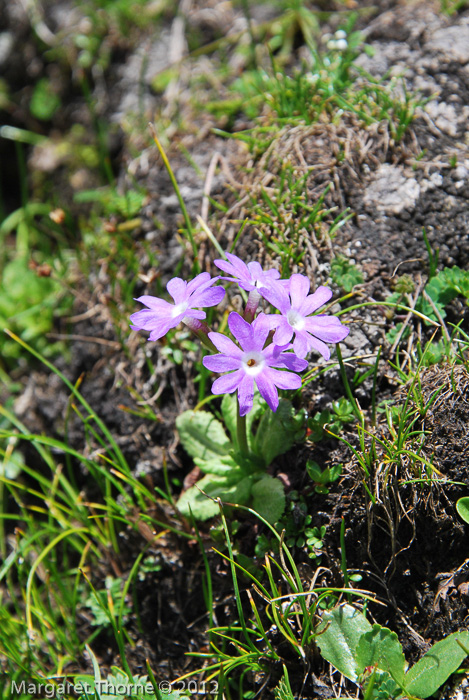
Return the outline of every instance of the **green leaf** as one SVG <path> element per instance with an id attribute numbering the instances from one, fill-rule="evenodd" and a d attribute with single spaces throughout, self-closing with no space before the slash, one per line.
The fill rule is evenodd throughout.
<path id="1" fill-rule="evenodd" d="M 364 280 L 363 275 L 359 268 L 346 257 L 347 256 L 339 255 L 331 262 L 331 276 L 334 282 L 342 289 L 346 292 L 351 292 L 355 285 L 363 283 Z"/>
<path id="2" fill-rule="evenodd" d="M 454 298 L 460 294 L 465 295 L 463 289 L 465 283 L 464 276 L 460 274 L 462 270 L 456 266 L 452 268 L 446 268 L 428 282 L 425 288 L 425 290 L 432 300 L 444 306 L 445 306 Z"/>
<path id="3" fill-rule="evenodd" d="M 359 671 L 356 659 L 356 653 L 360 638 L 364 634 L 371 631 L 372 627 L 361 612 L 349 605 L 343 605 L 332 610 L 324 612 L 322 618 L 324 624 L 318 629 L 319 634 L 316 638 L 316 642 L 319 647 L 322 656 L 328 661 L 341 673 L 352 681 L 356 681 Z"/>
<path id="4" fill-rule="evenodd" d="M 415 306 L 415 309 L 424 315 L 433 320 L 439 322 L 438 317 L 433 307 L 428 300 L 422 297 L 419 297 Z M 442 303 L 432 299 L 435 308 L 437 309 L 438 313 L 443 320 L 446 316 L 446 312 Z M 425 325 L 429 325 L 429 322 L 424 321 Z"/>
<path id="5" fill-rule="evenodd" d="M 193 457 L 206 462 L 212 461 L 221 456 L 228 455 L 232 448 L 232 444 L 228 439 L 221 423 L 210 412 L 189 410 L 181 414 L 176 420 L 176 426 L 180 436 L 181 442 L 188 453 Z"/>
<path id="6" fill-rule="evenodd" d="M 465 648 L 469 648 L 469 631 L 460 631 L 452 634 L 434 645 L 407 673 L 405 677 L 405 688 L 407 693 L 422 698 L 427 698 L 438 690 L 452 673 L 456 671 L 467 656 L 466 652 L 458 643 L 458 639 Z"/>
<path id="7" fill-rule="evenodd" d="M 204 473 L 218 475 L 222 476 L 231 474 L 235 470 L 240 471 L 237 464 L 231 455 L 224 456 L 220 456 L 213 459 L 206 460 L 194 457 L 194 462 Z"/>
<path id="8" fill-rule="evenodd" d="M 279 479 L 266 475 L 253 485 L 251 493 L 253 499 L 252 508 L 270 523 L 274 523 L 278 521 L 284 512 L 285 506 L 285 494 L 283 485 Z"/>
<path id="9" fill-rule="evenodd" d="M 239 448 L 237 437 L 237 422 L 238 404 L 236 394 L 225 394 L 222 401 L 221 408 L 222 413 L 225 424 L 229 431 L 234 445 Z M 248 446 L 252 446 L 253 439 L 252 430 L 253 425 L 256 420 L 267 411 L 270 411 L 265 403 L 261 398 L 259 392 L 256 391 L 253 400 L 253 407 L 246 417 L 246 430 Z"/>
<path id="10" fill-rule="evenodd" d="M 456 509 L 459 515 L 465 522 L 469 524 L 469 497 L 463 497 L 458 500 L 456 504 Z"/>
<path id="11" fill-rule="evenodd" d="M 217 478 L 211 475 L 207 475 L 197 482 L 197 485 L 190 488 L 182 494 L 177 503 L 178 510 L 184 515 L 189 517 L 191 512 L 194 517 L 199 520 L 205 520 L 220 514 L 218 503 L 207 497 L 219 498 L 223 501 L 234 503 L 245 504 L 248 502 L 251 492 L 252 484 L 252 477 L 245 477 L 239 480 L 239 474 L 237 474 L 232 477 L 238 480 L 233 483 L 233 479 L 225 478 L 221 477 Z"/>
<path id="12" fill-rule="evenodd" d="M 375 623 L 371 631 L 367 632 L 361 636 L 357 647 L 356 656 L 357 673 L 362 674 L 366 667 L 376 666 L 378 670 L 387 672 L 401 688 L 404 684 L 404 678 L 407 665 L 403 650 L 396 633 Z"/>
<path id="13" fill-rule="evenodd" d="M 237 399 L 235 394 L 224 394 L 221 404 L 221 411 L 225 425 L 231 436 L 233 444 L 236 445 L 237 423 Z"/>
<path id="14" fill-rule="evenodd" d="M 288 451 L 297 440 L 301 437 L 303 429 L 304 418 L 303 414 L 295 415 L 291 402 L 281 398 L 277 411 L 275 413 L 269 410 L 263 416 L 259 425 L 254 442 L 254 452 L 262 458 L 266 466 L 269 466 L 276 457 Z"/>
<path id="15" fill-rule="evenodd" d="M 32 115 L 38 119 L 45 121 L 49 121 L 53 116 L 61 104 L 60 99 L 54 92 L 50 81 L 46 78 L 41 78 L 36 84 L 30 102 L 30 110 Z"/>

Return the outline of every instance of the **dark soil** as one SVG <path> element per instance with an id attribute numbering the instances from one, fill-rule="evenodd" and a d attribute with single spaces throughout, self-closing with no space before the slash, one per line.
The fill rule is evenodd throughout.
<path id="1" fill-rule="evenodd" d="M 317 285 L 328 280 L 332 252 L 348 255 L 364 272 L 363 298 L 382 300 L 393 291 L 396 276 L 411 274 L 418 289 L 428 278 L 428 254 L 422 231 L 424 226 L 441 266 L 469 267 L 469 146 L 466 129 L 469 112 L 469 12 L 445 18 L 432 3 L 379 3 L 372 20 L 358 19 L 375 54 L 359 58 L 362 69 L 386 81 L 401 75 L 409 94 L 418 91 L 425 100 L 402 139 L 396 142 L 386 121 L 368 127 L 352 116 L 311 126 L 285 127 L 272 146 L 268 172 L 272 182 L 288 158 L 299 175 L 308 173 L 308 191 L 311 203 L 332 183 L 325 202 L 354 214 L 333 240 L 313 238 L 301 268 Z M 468 628 L 469 538 L 455 511 L 455 500 L 467 494 L 469 458 L 469 380 L 461 369 L 455 383 L 450 368 L 428 369 L 422 378 L 429 396 L 438 386 L 443 388 L 420 425 L 428 432 L 423 453 L 436 469 L 419 483 L 405 460 L 390 461 L 377 449 L 375 482 L 376 504 L 371 504 L 362 484 L 364 476 L 349 449 L 336 440 L 303 444 L 277 460 L 270 471 L 303 496 L 315 524 L 328 526 L 321 559 L 311 561 L 304 550 L 293 550 L 307 589 L 321 564 L 320 584 L 342 586 L 340 528 L 344 519 L 347 568 L 363 577 L 359 586 L 371 592 L 382 605 L 370 605 L 370 613 L 380 623 L 397 631 L 409 663 L 417 659 L 430 645 L 457 629 Z M 100 117 L 112 122 L 114 167 L 122 188 L 134 179 L 150 193 L 133 244 L 142 250 L 142 276 L 153 274 L 141 242 L 149 244 L 158 255 L 157 281 L 164 286 L 180 262 L 183 274 L 191 274 L 177 232 L 183 220 L 171 183 L 143 125 L 124 137 L 117 126 L 136 93 L 131 77 L 141 69 L 141 45 L 148 41 L 150 61 L 143 85 L 145 112 L 187 110 L 191 131 L 174 130 L 167 152 L 191 216 L 201 213 L 206 171 L 215 152 L 223 163 L 212 180 L 210 196 L 233 208 L 226 217 L 211 209 L 209 224 L 223 245 L 231 243 L 243 216 L 243 194 L 255 191 L 265 174 L 265 160 L 250 153 L 243 144 L 213 135 L 216 120 L 192 112 L 183 64 L 177 105 L 150 90 L 150 77 L 166 67 L 171 19 L 159 38 L 132 36 L 114 47 L 99 104 Z M 96 306 L 93 317 L 57 325 L 57 332 L 73 333 L 69 361 L 58 360 L 57 365 L 73 383 L 84 373 L 81 392 L 114 435 L 132 469 L 150 485 L 165 488 L 163 464 L 166 459 L 171 483 L 182 483 L 193 465 L 178 443 L 174 427 L 175 416 L 198 403 L 193 378 L 196 353 L 186 353 L 182 364 L 176 367 L 154 344 L 150 348 L 133 334 L 124 353 L 105 297 L 111 295 L 109 275 L 103 269 L 96 284 L 81 279 L 74 315 L 78 318 Z M 145 673 L 146 657 L 162 677 L 178 677 L 198 664 L 185 653 L 207 651 L 207 614 L 202 591 L 204 568 L 198 542 L 167 534 L 148 548 L 159 567 L 137 582 L 135 589 L 138 611 L 127 627 L 136 646 L 128 653 L 135 673 Z M 31 431 L 62 437 L 68 393 L 56 376 L 36 367 L 27 376 L 17 373 L 24 387 L 16 402 L 16 413 Z M 13 48 L 1 67 L 13 92 L 32 89 L 31 65 L 40 73 L 52 69 L 41 59 L 42 47 L 31 34 L 29 20 L 4 2 L 0 10 L 0 30 L 11 38 Z M 209 525 L 203 524 L 200 535 L 210 563 L 214 588 L 214 613 L 219 626 L 237 619 L 230 571 L 225 561 L 213 552 Z M 384 313 L 376 310 L 354 319 L 343 349 L 346 356 L 373 354 L 380 345 L 390 351 L 384 333 L 391 327 Z M 21 104 L 4 117 L 8 124 L 46 133 L 68 130 L 73 122 L 88 118 L 71 75 L 71 88 L 63 88 L 68 108 L 47 125 L 33 123 Z M 303 697 L 335 697 L 324 663 L 312 655 L 310 669 L 286 656 L 293 687 Z M 121 532 L 121 556 L 103 561 L 99 575 L 128 574 L 138 552 L 152 536 L 141 523 L 137 533 L 133 522 Z M 311 416 L 344 394 L 339 373 L 334 369 L 309 384 L 301 400 Z M 324 465 L 344 463 L 343 475 L 326 496 L 313 492 L 304 472 L 307 458 Z M 225 30 L 214 3 L 195 3 L 187 22 L 208 42 Z M 262 567 L 253 550 L 261 528 L 254 520 L 241 518 L 235 541 L 240 551 Z M 408 395 L 382 362 L 378 378 L 378 395 L 402 404 Z M 235 252 L 265 261 L 268 254 L 253 229 L 247 229 Z M 115 643 L 103 632 L 93 644 L 103 666 L 120 663 Z M 162 500 L 152 515 L 162 524 L 171 523 L 190 534 L 191 526 L 178 520 L 171 506 Z M 144 421 L 121 408 L 139 408 L 128 387 L 132 387 L 157 415 L 157 422 Z M 19 194 L 11 184 L 18 178 L 12 167 L 3 181 L 7 210 L 18 207 Z M 214 251 L 208 239 L 199 239 L 201 268 L 213 272 Z M 82 424 L 77 418 L 69 426 L 69 440 L 76 449 L 86 448 Z M 71 192 L 70 165 L 62 164 L 50 177 Z M 372 404 L 370 379 L 356 391 L 364 411 Z M 283 669 L 273 667 L 262 697 L 269 697 Z M 2 162 L 14 163 L 10 142 L 0 140 Z M 134 295 L 154 293 L 154 282 L 139 281 Z M 450 318 L 467 322 L 468 310 L 455 304 Z M 27 154 L 44 179 L 38 147 Z M 414 326 L 413 332 L 424 340 L 429 337 L 426 326 Z M 60 23 L 62 15 L 48 7 L 47 20 Z M 201 174 L 188 164 L 181 147 L 189 151 Z M 149 351 L 157 371 L 151 377 L 145 358 Z M 89 632 L 89 621 L 83 612 L 83 637 Z M 265 678 L 248 680 L 257 691 Z M 207 25 L 202 11 L 215 8 Z M 346 429 L 343 437 L 353 441 L 357 434 Z M 386 435 L 384 420 L 376 434 Z M 119 330 L 124 333 L 128 322 L 124 317 Z M 248 580 L 241 582 L 242 591 L 251 587 Z M 229 20 L 233 24 L 238 13 L 233 10 Z M 190 64 L 192 70 L 200 66 L 195 58 Z"/>

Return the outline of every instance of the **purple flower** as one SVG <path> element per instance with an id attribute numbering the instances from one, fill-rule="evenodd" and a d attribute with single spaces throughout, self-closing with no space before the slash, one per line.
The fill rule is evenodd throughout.
<path id="1" fill-rule="evenodd" d="M 303 358 L 313 349 L 319 352 L 326 360 L 330 360 L 330 350 L 325 343 L 336 343 L 341 341 L 349 334 L 349 328 L 343 325 L 338 318 L 331 315 L 323 315 L 309 316 L 315 311 L 326 303 L 332 296 L 331 290 L 323 286 L 319 287 L 313 294 L 309 294 L 310 282 L 306 276 L 298 274 L 292 274 L 290 281 L 290 288 L 289 293 L 279 285 L 263 290 L 263 296 L 280 311 L 282 315 L 268 315 L 271 330 L 276 329 L 273 339 L 274 344 L 281 345 L 289 344 L 294 334 L 293 350 L 298 357 Z"/>
<path id="2" fill-rule="evenodd" d="M 254 384 L 258 387 L 260 393 L 274 413 L 279 405 L 278 389 L 298 389 L 301 385 L 301 378 L 293 372 L 303 371 L 307 366 L 307 362 L 286 351 L 286 347 L 281 347 L 271 344 L 263 348 L 270 329 L 268 319 L 264 314 L 260 314 L 250 325 L 238 313 L 232 312 L 228 318 L 228 324 L 231 332 L 241 347 L 222 334 L 214 332 L 209 333 L 209 338 L 221 354 L 203 357 L 204 366 L 214 372 L 230 372 L 214 381 L 212 388 L 214 394 L 232 393 L 237 390 L 241 417 L 245 415 L 253 408 Z M 286 368 L 293 371 L 281 371 L 276 368 Z"/>
<path id="3" fill-rule="evenodd" d="M 176 327 L 184 318 L 203 320 L 207 315 L 198 307 L 209 307 L 217 305 L 222 299 L 225 293 L 224 289 L 220 287 L 210 288 L 220 277 L 211 278 L 208 272 L 203 272 L 188 283 L 177 277 L 170 280 L 167 285 L 167 291 L 174 300 L 174 304 L 156 297 L 145 295 L 135 299 L 149 308 L 134 313 L 130 317 L 132 330 L 145 330 L 150 331 L 149 341 L 154 341 L 160 339 L 171 329 Z"/>
<path id="4" fill-rule="evenodd" d="M 214 263 L 217 267 L 232 276 L 228 277 L 221 277 L 225 280 L 237 282 L 241 288 L 249 292 L 257 290 L 263 295 L 263 288 L 269 286 L 280 277 L 279 271 L 274 269 L 264 271 L 258 262 L 252 261 L 247 264 L 235 255 L 227 252 L 226 255 L 229 262 L 219 259 L 215 260 Z"/>

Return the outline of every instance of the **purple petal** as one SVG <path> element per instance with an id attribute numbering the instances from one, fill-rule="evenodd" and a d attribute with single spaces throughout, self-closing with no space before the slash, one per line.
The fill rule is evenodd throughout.
<path id="1" fill-rule="evenodd" d="M 273 342 L 277 345 L 281 346 L 289 343 L 292 337 L 294 332 L 292 328 L 285 317 L 281 316 L 280 319 L 281 319 L 273 338 Z"/>
<path id="2" fill-rule="evenodd" d="M 306 319 L 305 328 L 308 332 L 323 341 L 329 343 L 336 343 L 342 341 L 348 334 L 350 329 L 346 326 L 342 324 L 338 318 L 334 316 L 324 315 L 317 315 Z"/>
<path id="3" fill-rule="evenodd" d="M 320 286 L 314 293 L 310 295 L 305 299 L 303 303 L 297 310 L 304 316 L 308 316 L 329 301 L 332 296 L 332 292 L 328 287 Z"/>
<path id="4" fill-rule="evenodd" d="M 279 402 L 278 392 L 271 378 L 270 372 L 275 371 L 267 369 L 256 376 L 256 383 L 261 395 L 267 403 L 270 409 L 275 412 L 277 410 Z"/>
<path id="5" fill-rule="evenodd" d="M 273 268 L 268 270 L 264 271 L 264 275 L 271 281 L 278 281 L 283 284 L 285 282 L 289 282 L 289 280 L 280 280 L 280 272 L 276 269 Z"/>
<path id="6" fill-rule="evenodd" d="M 153 327 L 153 328 L 148 339 L 150 341 L 154 341 L 158 340 L 165 335 L 171 329 L 177 326 L 179 322 L 174 323 L 168 320 L 163 320 Z"/>
<path id="7" fill-rule="evenodd" d="M 246 273 L 248 269 L 246 263 L 233 253 L 226 252 L 226 256 L 235 269 L 242 272 Z"/>
<path id="8" fill-rule="evenodd" d="M 268 365 L 271 366 L 277 366 L 276 363 L 281 361 L 281 356 L 282 352 L 288 350 L 292 348 L 292 344 L 288 344 L 283 346 L 279 346 L 275 344 L 271 343 L 263 351 L 264 356 Z M 279 364 L 278 366 L 283 366 L 283 364 Z"/>
<path id="9" fill-rule="evenodd" d="M 228 262 L 221 259 L 216 259 L 215 261 L 214 259 L 214 264 L 220 269 L 228 274 L 233 275 L 234 273 L 233 266 Z"/>
<path id="10" fill-rule="evenodd" d="M 170 314 L 173 307 L 173 305 L 166 301 L 162 299 L 153 296 L 147 295 L 143 295 L 135 300 L 145 305 L 151 309 L 155 311 L 160 311 L 167 310 Z"/>
<path id="11" fill-rule="evenodd" d="M 328 346 L 323 342 L 312 335 L 308 334 L 308 350 L 314 349 L 321 354 L 327 362 L 330 358 L 330 350 Z"/>
<path id="12" fill-rule="evenodd" d="M 191 305 L 195 307 L 209 307 L 217 305 L 223 298 L 225 294 L 225 290 L 221 287 L 212 288 L 206 289 L 201 292 L 197 291 L 191 297 Z"/>
<path id="13" fill-rule="evenodd" d="M 197 291 L 201 291 L 205 289 L 215 282 L 218 278 L 212 278 L 208 272 L 204 272 L 199 274 L 192 280 L 188 283 L 187 288 L 187 294 L 188 296 L 193 294 Z"/>
<path id="14" fill-rule="evenodd" d="M 252 323 L 252 327 L 251 333 L 255 350 L 261 351 L 263 348 L 270 330 L 271 330 L 269 320 L 265 314 L 261 313 Z"/>
<path id="15" fill-rule="evenodd" d="M 247 263 L 247 267 L 253 281 L 257 281 L 257 280 L 261 281 L 264 276 L 264 272 L 260 264 L 255 261 Z"/>
<path id="16" fill-rule="evenodd" d="M 301 359 L 305 358 L 309 350 L 309 341 L 310 337 L 307 332 L 303 330 L 304 331 L 297 331 L 295 337 L 293 344 L 294 353 Z"/>
<path id="17" fill-rule="evenodd" d="M 282 371 L 275 369 L 269 369 L 268 372 L 270 380 L 280 389 L 294 390 L 301 387 L 302 381 L 300 376 L 291 372 L 286 371 Z"/>
<path id="18" fill-rule="evenodd" d="M 232 275 L 236 278 L 246 279 L 250 279 L 250 274 L 246 264 L 239 258 L 233 254 L 225 253 L 229 261 L 230 262 L 220 259 L 215 260 L 214 263 L 217 267 L 228 274 Z"/>
<path id="19" fill-rule="evenodd" d="M 287 291 L 282 284 L 274 282 L 268 286 L 262 287 L 259 291 L 263 297 L 283 314 L 286 314 L 291 308 L 290 300 Z"/>
<path id="20" fill-rule="evenodd" d="M 293 274 L 290 279 L 290 288 L 291 306 L 296 309 L 299 309 L 304 302 L 310 290 L 310 281 L 306 276 L 299 274 Z"/>
<path id="21" fill-rule="evenodd" d="M 171 297 L 173 298 L 176 305 L 177 305 L 187 300 L 187 283 L 183 280 L 177 277 L 170 280 L 167 285 L 166 288 Z"/>
<path id="22" fill-rule="evenodd" d="M 240 344 L 244 351 L 248 352 L 256 349 L 253 342 L 253 334 L 251 325 L 247 322 L 236 312 L 231 312 L 228 318 L 228 325 L 232 334 Z"/>
<path id="23" fill-rule="evenodd" d="M 223 354 L 216 354 L 218 355 L 205 356 L 202 361 L 204 366 L 211 371 L 221 373 L 240 369 L 241 363 L 241 359 L 227 356 Z"/>
<path id="24" fill-rule="evenodd" d="M 283 317 L 281 314 L 265 314 L 266 317 L 268 321 L 270 330 L 274 330 L 275 329 L 281 324 Z"/>
<path id="25" fill-rule="evenodd" d="M 243 352 L 233 341 L 222 334 L 217 332 L 212 332 L 207 335 L 211 341 L 220 352 L 224 354 L 232 357 L 241 358 Z"/>
<path id="26" fill-rule="evenodd" d="M 238 370 L 239 372 L 243 372 L 244 375 L 238 387 L 238 399 L 240 410 L 240 416 L 243 416 L 250 412 L 253 406 L 254 386 L 254 382 L 251 376 L 244 374 L 243 370 Z"/>
<path id="27" fill-rule="evenodd" d="M 298 357 L 293 353 L 287 352 L 283 352 L 277 357 L 279 358 L 274 358 L 270 365 L 272 367 L 284 367 L 295 372 L 301 372 L 305 370 L 308 365 L 307 361 Z"/>
<path id="28" fill-rule="evenodd" d="M 158 313 L 149 309 L 143 309 L 131 315 L 130 318 L 131 323 L 136 327 L 143 330 L 153 330 L 157 325 L 163 321 L 170 320 L 172 319 L 171 313 L 167 314 Z M 173 306 L 168 304 L 169 307 L 174 308 Z"/>
<path id="29" fill-rule="evenodd" d="M 187 317 L 192 318 L 198 319 L 199 320 L 203 320 L 207 317 L 205 312 L 201 310 L 192 309 L 188 309 L 182 313 L 183 318 Z"/>
<path id="30" fill-rule="evenodd" d="M 238 387 L 245 376 L 243 370 L 239 369 L 216 379 L 212 386 L 212 393 L 217 395 L 221 394 L 230 393 L 234 392 Z"/>
<path id="31" fill-rule="evenodd" d="M 168 323 L 169 321 L 171 325 L 170 324 L 169 328 L 174 328 L 178 326 L 182 321 L 183 323 L 184 318 L 189 316 L 194 312 L 190 310 L 181 313 L 174 317 L 170 320 L 168 318 Z M 195 312 L 198 313 L 200 312 Z"/>

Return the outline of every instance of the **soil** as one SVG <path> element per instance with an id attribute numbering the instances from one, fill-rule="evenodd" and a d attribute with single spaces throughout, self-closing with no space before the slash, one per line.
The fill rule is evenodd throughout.
<path id="1" fill-rule="evenodd" d="M 399 141 L 386 121 L 366 126 L 354 115 L 314 124 L 285 127 L 271 144 L 268 155 L 253 154 L 243 143 L 216 135 L 212 127 L 224 127 L 223 121 L 194 111 L 188 80 L 206 67 L 207 55 L 182 62 L 175 94 L 154 92 L 151 79 L 168 65 L 178 27 L 170 16 L 157 39 L 147 30 L 112 44 L 110 65 L 93 86 L 101 116 L 111 124 L 113 167 L 122 190 L 135 181 L 149 192 L 132 242 L 141 253 L 141 274 L 134 296 L 154 293 L 155 280 L 164 287 L 178 265 L 181 276 L 190 274 L 185 242 L 175 233 L 182 224 L 180 209 L 169 178 L 141 120 L 133 130 L 119 128 L 126 114 L 137 106 L 145 115 L 157 113 L 170 121 L 181 111 L 192 128 L 167 130 L 167 153 L 191 217 L 202 212 L 207 170 L 216 153 L 219 166 L 210 183 L 210 197 L 231 209 L 226 216 L 211 207 L 208 222 L 223 247 L 231 244 L 245 213 L 243 197 L 275 184 L 275 178 L 288 159 L 298 176 L 307 174 L 308 198 L 312 204 L 331 182 L 324 205 L 354 214 L 331 241 L 319 235 L 309 241 L 300 269 L 318 284 L 328 282 L 332 255 L 342 253 L 359 266 L 364 275 L 359 298 L 380 301 L 393 292 L 396 279 L 406 272 L 420 289 L 428 277 L 428 253 L 422 231 L 424 227 L 433 251 L 439 251 L 439 266 L 469 267 L 469 143 L 466 130 L 469 113 L 469 11 L 445 17 L 435 2 L 377 2 L 370 15 L 359 15 L 357 23 L 372 50 L 357 61 L 366 73 L 422 97 L 414 119 Z M 442 389 L 419 426 L 427 432 L 422 454 L 435 468 L 419 476 L 406 458 L 394 461 L 378 447 L 374 485 L 377 503 L 372 504 L 363 487 L 363 474 L 351 451 L 336 439 L 308 442 L 276 460 L 270 471 L 303 496 L 314 525 L 327 527 L 322 556 L 314 561 L 298 547 L 293 552 L 307 589 L 315 575 L 323 585 L 342 586 L 340 528 L 344 519 L 347 568 L 363 577 L 359 584 L 380 602 L 369 610 L 379 623 L 397 631 L 409 663 L 416 660 L 432 643 L 468 625 L 469 538 L 455 511 L 455 500 L 467 494 L 469 457 L 469 379 L 460 366 L 456 379 L 448 367 L 426 369 L 421 378 L 428 400 L 437 387 Z M 174 365 L 157 344 L 148 346 L 132 333 L 124 351 L 118 337 L 128 331 L 126 317 L 116 325 L 109 272 L 104 267 L 89 280 L 79 279 L 72 322 L 57 321 L 57 333 L 71 334 L 70 356 L 55 363 L 73 383 L 84 373 L 80 391 L 114 435 L 133 471 L 150 485 L 165 488 L 164 462 L 172 483 L 182 483 L 194 466 L 177 441 L 175 416 L 198 403 L 193 371 L 196 352 L 185 352 L 181 365 Z M 137 613 L 126 626 L 135 646 L 128 653 L 134 673 L 144 674 L 147 657 L 160 676 L 174 678 L 198 666 L 186 653 L 207 651 L 207 614 L 203 596 L 204 568 L 198 541 L 167 534 L 148 548 L 158 568 L 136 583 Z M 0 65 L 12 91 L 29 93 L 38 75 L 52 70 L 21 6 L 0 1 Z M 16 413 L 31 431 L 62 437 L 69 393 L 57 377 L 37 366 L 16 376 L 24 387 L 16 400 Z M 64 106 L 48 125 L 35 122 L 22 103 L 3 115 L 8 124 L 49 135 L 90 120 L 72 74 L 68 89 L 58 77 Z M 376 307 L 364 316 L 350 312 L 351 332 L 343 344 L 344 357 L 375 355 L 381 345 L 385 358 L 391 347 L 385 336 L 391 321 Z M 187 9 L 187 25 L 204 45 L 240 25 L 241 12 L 207 0 Z M 220 626 L 237 618 L 229 566 L 214 550 L 209 524 L 202 524 L 200 534 L 213 574 L 215 619 Z M 320 659 L 312 656 L 309 669 L 284 652 L 296 697 L 335 697 L 336 689 Z M 48 178 L 70 198 L 78 182 L 70 164 L 47 159 L 38 145 L 28 151 L 33 187 Z M 131 524 L 120 533 L 121 554 L 103 561 L 96 579 L 118 572 L 125 576 L 152 534 Z M 331 369 L 309 384 L 301 402 L 311 416 L 344 394 L 339 372 Z M 326 495 L 313 492 L 304 473 L 308 458 L 325 466 L 343 462 L 343 474 Z M 382 360 L 377 379 L 378 397 L 403 404 L 408 392 Z M 239 551 L 261 567 L 254 550 L 261 527 L 250 518 L 240 517 L 236 540 Z M 278 263 L 265 248 L 253 228 L 247 228 L 236 249 L 237 255 Z M 114 639 L 103 631 L 92 646 L 104 668 L 120 662 Z M 56 32 L 67 32 L 67 4 L 45 5 L 45 22 Z M 191 524 L 180 521 L 169 503 L 161 500 L 153 513 L 155 519 L 191 533 Z M 248 685 L 270 698 L 283 669 L 272 667 L 269 678 L 249 678 Z M 11 170 L 3 182 L 7 211 L 18 207 L 17 174 Z M 208 239 L 199 234 L 201 268 L 213 272 L 214 251 Z M 87 449 L 81 421 L 68 425 L 68 439 L 77 450 Z M 356 391 L 363 411 L 371 406 L 372 381 L 368 378 Z M 468 309 L 454 301 L 446 320 L 467 325 Z M 411 321 L 411 339 L 426 341 L 431 330 Z M 0 157 L 13 168 L 11 142 L 0 139 Z M 154 411 L 157 421 L 144 420 L 130 413 L 145 404 Z M 253 21 L 265 21 L 270 11 L 262 6 L 252 8 Z M 234 131 L 253 126 L 241 115 L 231 126 Z M 157 252 L 157 270 L 150 263 L 144 245 Z M 375 431 L 384 439 L 387 429 L 381 416 Z M 83 611 L 83 638 L 90 631 L 90 621 Z M 343 438 L 353 441 L 357 434 L 345 427 Z M 352 378 L 357 365 L 353 359 L 347 368 Z M 154 375 L 148 371 L 147 356 L 153 358 Z M 247 580 L 240 582 L 243 592 L 251 587 Z M 137 391 L 141 401 L 134 400 L 129 387 Z M 86 490 L 86 473 L 79 476 Z M 2 53 L 2 40 L 11 50 Z M 209 60 L 221 60 L 215 51 Z"/>

